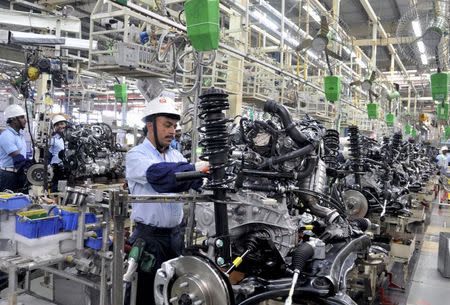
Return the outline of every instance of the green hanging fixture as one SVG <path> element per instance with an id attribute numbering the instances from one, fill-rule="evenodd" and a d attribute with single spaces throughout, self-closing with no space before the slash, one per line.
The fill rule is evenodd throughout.
<path id="1" fill-rule="evenodd" d="M 114 84 L 114 89 L 115 99 L 123 103 L 127 102 L 127 96 L 128 98 L 127 89 L 127 85 L 124 83 L 120 83 L 122 84 Z"/>
<path id="2" fill-rule="evenodd" d="M 450 137 L 450 126 L 446 126 L 444 130 L 444 134 L 445 140 L 448 140 Z"/>
<path id="3" fill-rule="evenodd" d="M 219 4 L 219 0 L 187 0 L 184 5 L 188 37 L 194 49 L 198 51 L 209 51 L 218 49 L 220 29 L 219 23 L 220 17 Z"/>
<path id="4" fill-rule="evenodd" d="M 339 100 L 340 99 L 341 89 L 341 80 L 340 76 L 325 76 L 324 79 L 324 86 L 325 96 L 328 101 L 332 103 Z"/>
<path id="5" fill-rule="evenodd" d="M 395 118 L 395 117 L 393 113 L 389 113 L 387 114 L 386 115 L 386 122 L 387 126 L 391 127 L 394 126 Z"/>
<path id="6" fill-rule="evenodd" d="M 448 100 L 447 99 L 448 95 L 449 79 L 449 73 L 439 72 L 435 73 L 430 76 L 431 86 L 431 91 L 433 100 L 440 101 Z"/>
<path id="7" fill-rule="evenodd" d="M 437 119 L 442 120 L 448 120 L 449 116 L 449 104 L 444 102 L 442 103 L 438 103 L 440 104 L 436 105 L 436 111 Z"/>
<path id="8" fill-rule="evenodd" d="M 416 129 L 413 128 L 411 131 L 411 136 L 413 137 L 417 137 L 417 133 Z"/>
<path id="9" fill-rule="evenodd" d="M 410 135 L 412 131 L 412 126 L 408 124 L 406 124 L 405 127 L 404 131 L 406 135 Z"/>
<path id="10" fill-rule="evenodd" d="M 367 108 L 368 118 L 371 119 L 378 119 L 378 104 L 373 103 L 369 103 L 368 105 L 367 103 Z"/>

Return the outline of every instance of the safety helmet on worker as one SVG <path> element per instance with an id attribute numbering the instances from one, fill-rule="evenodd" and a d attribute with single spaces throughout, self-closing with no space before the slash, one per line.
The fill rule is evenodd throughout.
<path id="1" fill-rule="evenodd" d="M 55 115 L 52 119 L 52 124 L 54 125 L 61 122 L 67 122 L 67 120 L 63 115 L 57 114 L 59 115 Z"/>
<path id="2" fill-rule="evenodd" d="M 17 117 L 24 116 L 26 115 L 26 111 L 19 105 L 14 104 L 7 107 L 4 111 L 4 115 L 6 120 L 11 119 Z"/>
<path id="3" fill-rule="evenodd" d="M 442 146 L 441 148 L 441 152 L 448 151 L 448 147 L 446 146 Z"/>
<path id="4" fill-rule="evenodd" d="M 177 109 L 175 102 L 172 98 L 168 97 L 160 96 L 150 101 L 145 107 L 142 113 L 141 118 L 143 122 L 150 122 L 152 117 L 159 116 L 166 116 L 178 120 L 181 118 L 180 113 Z"/>

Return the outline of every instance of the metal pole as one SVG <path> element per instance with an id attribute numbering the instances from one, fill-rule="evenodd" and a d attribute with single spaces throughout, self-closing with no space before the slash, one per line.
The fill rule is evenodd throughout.
<path id="1" fill-rule="evenodd" d="M 100 296 L 99 305 L 107 305 L 108 286 L 107 285 L 107 266 L 110 265 L 106 263 L 106 259 L 102 254 L 101 263 L 100 286 Z M 102 241 L 102 250 L 103 254 L 108 250 L 109 245 L 108 240 L 109 235 L 110 217 L 108 209 L 103 209 L 103 215 L 105 224 L 103 228 Z"/>
<path id="2" fill-rule="evenodd" d="M 8 291 L 8 305 L 17 305 L 17 292 L 16 292 L 18 284 L 17 282 L 18 280 L 17 275 L 16 268 L 14 265 L 10 265 L 8 269 L 8 282 L 9 286 Z"/>
<path id="3" fill-rule="evenodd" d="M 114 237 L 113 276 L 113 287 L 112 304 L 117 305 L 123 304 L 123 270 L 124 248 L 124 226 L 126 214 L 126 204 L 123 199 L 125 194 L 120 193 L 116 190 L 111 193 L 112 198 L 111 205 L 111 210 L 114 222 Z M 149 288 L 153 290 L 153 287 Z"/>

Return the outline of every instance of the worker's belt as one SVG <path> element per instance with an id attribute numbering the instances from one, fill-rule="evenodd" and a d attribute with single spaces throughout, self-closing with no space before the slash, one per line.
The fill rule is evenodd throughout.
<path id="1" fill-rule="evenodd" d="M 0 167 L 0 170 L 4 171 L 9 172 L 17 173 L 18 171 L 16 168 L 12 167 Z"/>
<path id="2" fill-rule="evenodd" d="M 136 228 L 141 231 L 145 233 L 159 235 L 168 235 L 172 234 L 177 233 L 180 231 L 180 225 L 178 225 L 172 228 L 166 228 L 158 227 L 137 222 L 136 224 Z"/>

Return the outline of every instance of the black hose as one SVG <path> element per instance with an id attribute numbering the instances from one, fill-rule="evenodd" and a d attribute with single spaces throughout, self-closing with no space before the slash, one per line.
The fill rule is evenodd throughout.
<path id="1" fill-rule="evenodd" d="M 291 117 L 287 109 L 283 106 L 274 101 L 267 101 L 264 106 L 264 111 L 278 116 L 281 120 L 284 127 L 287 133 L 290 137 L 298 146 L 302 147 L 309 143 L 308 139 L 306 137 L 302 132 L 298 130 L 293 122 Z"/>
<path id="2" fill-rule="evenodd" d="M 310 157 L 305 160 L 306 166 L 305 164 L 304 169 L 297 174 L 297 180 L 301 180 L 311 175 L 314 170 L 316 167 L 317 162 L 317 158 L 315 157 Z"/>
<path id="3" fill-rule="evenodd" d="M 283 179 L 295 179 L 295 174 L 291 172 L 280 172 L 268 171 L 264 171 L 249 169 L 243 169 L 241 173 L 245 176 L 251 176 L 268 178 Z"/>
<path id="4" fill-rule="evenodd" d="M 262 165 L 258 168 L 261 169 L 266 168 L 266 167 L 275 165 L 282 162 L 288 161 L 292 159 L 298 158 L 306 155 L 309 154 L 314 151 L 315 147 L 312 143 L 308 145 L 303 147 L 299 149 L 289 153 L 281 156 L 273 157 L 266 159 Z"/>
<path id="5" fill-rule="evenodd" d="M 292 263 L 294 270 L 297 269 L 300 274 L 303 270 L 308 260 L 313 257 L 314 253 L 314 248 L 309 244 L 305 242 L 303 242 L 294 249 L 292 256 Z"/>
<path id="6" fill-rule="evenodd" d="M 351 223 L 358 227 L 360 230 L 365 231 L 371 226 L 371 223 L 369 219 L 365 218 L 359 218 L 351 221 Z"/>

